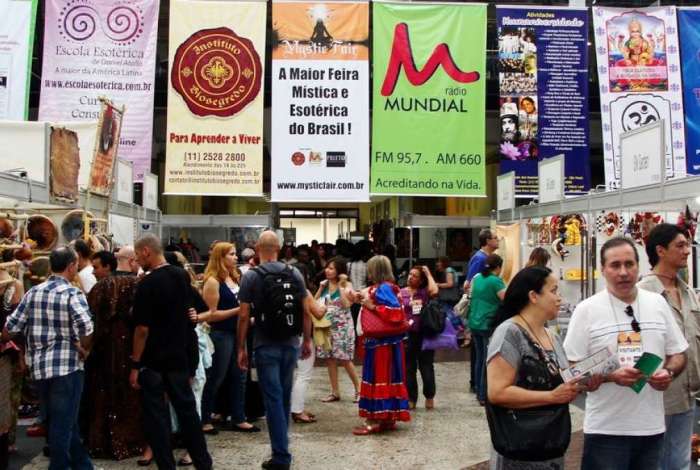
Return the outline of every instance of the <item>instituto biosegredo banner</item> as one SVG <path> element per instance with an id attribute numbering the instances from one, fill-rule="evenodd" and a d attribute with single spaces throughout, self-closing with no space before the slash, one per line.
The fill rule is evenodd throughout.
<path id="1" fill-rule="evenodd" d="M 700 8 L 679 8 L 678 17 L 681 51 L 684 104 L 686 133 L 686 167 L 688 174 L 700 175 Z"/>
<path id="2" fill-rule="evenodd" d="M 262 196 L 263 71 L 265 48 L 266 3 L 261 2 L 173 0 L 170 5 L 168 115 L 166 147 L 165 194 Z"/>
<path id="3" fill-rule="evenodd" d="M 532 197 L 538 194 L 538 161 L 559 155 L 565 155 L 565 193 L 570 194 L 585 194 L 590 187 L 588 104 L 588 55 L 587 51 L 588 19 L 587 9 L 527 6 L 519 7 L 497 7 L 499 89 L 500 173 L 516 172 L 516 197 Z"/>
<path id="4" fill-rule="evenodd" d="M 142 181 L 144 173 L 150 171 L 152 146 L 153 108 L 157 30 L 159 0 L 126 0 L 118 2 L 110 0 L 46 0 L 46 8 L 39 120 L 57 122 L 82 121 L 95 121 L 99 118 L 101 105 L 99 100 L 101 96 L 126 107 L 126 111 L 119 146 L 119 157 L 132 161 L 134 165 L 134 181 Z"/>
<path id="5" fill-rule="evenodd" d="M 662 119 L 665 124 L 666 162 L 666 179 L 686 176 L 686 163 L 685 130 L 676 8 L 671 6 L 634 9 L 593 7 L 594 30 L 600 92 L 602 129 L 604 148 L 604 164 L 607 189 L 619 189 L 621 168 L 620 137 L 622 133 Z"/>
<path id="6" fill-rule="evenodd" d="M 33 50 L 35 21 L 36 16 L 37 0 L 0 0 L 0 55 L 0 120 L 14 120 L 19 121 L 28 119 L 28 103 L 32 54 Z"/>
<path id="7" fill-rule="evenodd" d="M 373 8 L 373 114 L 370 191 L 375 194 L 485 197 L 485 95 L 486 5 L 472 4 L 435 4 L 375 2 Z"/>
<path id="8" fill-rule="evenodd" d="M 275 1 L 272 5 L 272 28 L 277 32 L 272 48 L 272 140 L 271 192 L 273 201 L 314 201 L 369 202 L 369 37 L 369 6 L 367 2 L 299 2 Z"/>

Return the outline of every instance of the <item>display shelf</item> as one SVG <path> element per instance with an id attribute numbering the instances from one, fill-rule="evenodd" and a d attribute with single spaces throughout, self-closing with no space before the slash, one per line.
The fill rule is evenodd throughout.
<path id="1" fill-rule="evenodd" d="M 161 222 L 163 227 L 189 228 L 200 227 L 222 227 L 226 228 L 235 227 L 259 227 L 261 228 L 272 227 L 272 217 L 270 214 L 254 215 L 181 215 L 177 214 L 173 215 L 162 215 Z"/>

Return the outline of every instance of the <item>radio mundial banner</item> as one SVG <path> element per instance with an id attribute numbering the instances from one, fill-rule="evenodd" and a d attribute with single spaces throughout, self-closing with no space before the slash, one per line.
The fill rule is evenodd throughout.
<path id="1" fill-rule="evenodd" d="M 584 194 L 590 189 L 588 90 L 588 55 L 587 51 L 588 15 L 587 9 L 543 7 L 497 7 L 499 93 L 500 173 L 516 172 L 515 197 L 532 197 L 538 195 L 538 160 L 564 154 L 565 166 L 565 193 L 570 194 Z"/>
<path id="2" fill-rule="evenodd" d="M 134 162 L 134 181 L 142 181 L 144 173 L 150 171 L 151 161 L 154 87 L 159 0 L 126 0 L 118 2 L 111 0 L 46 0 L 46 6 L 39 120 L 57 122 L 80 121 L 96 121 L 100 115 L 100 96 L 125 106 L 126 111 L 119 146 L 119 157 Z"/>
<path id="3" fill-rule="evenodd" d="M 665 123 L 666 160 L 666 179 L 686 176 L 686 154 L 684 115 L 676 8 L 671 6 L 634 9 L 593 7 L 594 32 L 600 91 L 602 129 L 604 148 L 604 162 L 606 185 L 608 189 L 619 189 L 621 168 L 620 137 L 622 133 L 662 119 Z"/>
<path id="4" fill-rule="evenodd" d="M 166 148 L 165 193 L 185 195 L 222 195 L 261 196 L 263 173 L 263 71 L 265 48 L 266 2 L 172 0 L 170 6 L 168 114 Z"/>
<path id="5" fill-rule="evenodd" d="M 0 120 L 9 120 L 20 121 L 28 119 L 28 104 L 32 54 L 33 48 L 37 0 L 0 0 L 0 30 Z"/>
<path id="6" fill-rule="evenodd" d="M 370 191 L 374 194 L 477 197 L 486 195 L 485 176 L 485 98 L 486 4 L 444 4 L 374 2 L 373 8 L 373 111 Z"/>
<path id="7" fill-rule="evenodd" d="M 272 136 L 271 195 L 273 201 L 310 201 L 367 202 L 369 198 L 369 53 L 369 11 L 367 2 L 296 2 L 274 1 L 272 15 L 273 29 L 276 33 L 272 47 Z"/>
<path id="8" fill-rule="evenodd" d="M 684 103 L 686 134 L 686 145 L 687 173 L 695 175 L 700 174 L 700 9 L 678 8 L 678 17 L 681 51 Z"/>

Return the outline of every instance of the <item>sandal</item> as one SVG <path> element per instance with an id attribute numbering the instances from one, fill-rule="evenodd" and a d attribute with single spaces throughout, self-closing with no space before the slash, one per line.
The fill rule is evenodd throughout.
<path id="1" fill-rule="evenodd" d="M 352 432 L 354 435 L 361 436 L 380 433 L 384 430 L 381 425 L 364 425 L 353 428 Z"/>
<path id="2" fill-rule="evenodd" d="M 191 466 L 193 465 L 193 461 L 191 459 L 187 459 L 183 457 L 184 458 L 180 458 L 177 462 L 177 466 L 180 467 L 184 467 Z"/>
<path id="3" fill-rule="evenodd" d="M 384 421 L 379 424 L 382 431 L 394 431 L 397 429 L 395 421 L 392 421 L 388 422 Z"/>
<path id="4" fill-rule="evenodd" d="M 356 391 L 354 397 L 353 403 L 359 403 L 360 399 L 360 392 Z"/>
<path id="5" fill-rule="evenodd" d="M 340 397 L 337 395 L 333 393 L 330 393 L 328 396 L 322 399 L 321 398 L 321 402 L 328 403 L 340 401 Z"/>
<path id="6" fill-rule="evenodd" d="M 317 420 L 313 417 L 308 414 L 301 412 L 303 413 L 293 413 L 291 414 L 292 418 L 295 423 L 306 424 L 315 423 Z"/>

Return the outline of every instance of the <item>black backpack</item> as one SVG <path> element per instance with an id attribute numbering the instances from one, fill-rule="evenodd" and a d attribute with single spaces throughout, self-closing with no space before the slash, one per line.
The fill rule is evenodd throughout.
<path id="1" fill-rule="evenodd" d="M 445 327 L 446 316 L 440 302 L 436 300 L 431 300 L 422 307 L 420 314 L 420 332 L 426 337 L 433 337 L 442 333 Z"/>
<path id="2" fill-rule="evenodd" d="M 274 272 L 266 269 L 264 265 L 253 269 L 262 279 L 262 294 L 263 304 L 253 306 L 256 320 L 256 326 L 261 328 L 266 336 L 275 340 L 282 340 L 301 335 L 303 328 L 303 321 L 302 294 L 299 290 L 297 281 L 294 275 L 293 268 L 286 265 L 282 271 Z"/>

